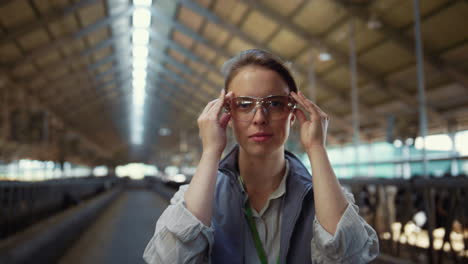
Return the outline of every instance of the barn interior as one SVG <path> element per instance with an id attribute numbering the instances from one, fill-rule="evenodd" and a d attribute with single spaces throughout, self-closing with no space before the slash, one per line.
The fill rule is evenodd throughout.
<path id="1" fill-rule="evenodd" d="M 218 96 L 224 85 L 223 64 L 243 50 L 256 48 L 272 52 L 287 62 L 299 89 L 330 116 L 327 134 L 327 151 L 334 170 L 341 184 L 353 193 L 361 214 L 378 233 L 381 253 L 374 263 L 467 263 L 468 253 L 468 0 L 87 0 L 0 0 L 0 263 L 30 263 L 33 259 L 45 263 L 143 263 L 142 253 L 153 233 L 156 221 L 180 185 L 190 183 L 203 151 L 196 120 L 207 104 Z M 299 141 L 299 126 L 295 123 L 285 146 L 311 170 L 310 162 Z M 227 129 L 228 142 L 224 155 L 237 144 L 232 131 Z"/>

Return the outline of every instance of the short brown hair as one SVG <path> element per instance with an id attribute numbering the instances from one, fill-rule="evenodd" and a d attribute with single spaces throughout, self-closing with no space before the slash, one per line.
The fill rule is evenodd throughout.
<path id="1" fill-rule="evenodd" d="M 286 83 L 291 91 L 297 92 L 298 90 L 294 79 L 288 68 L 285 64 L 280 58 L 273 54 L 264 50 L 258 49 L 249 49 L 241 52 L 223 64 L 222 71 L 225 78 L 224 88 L 227 93 L 228 87 L 233 78 L 239 73 L 241 69 L 247 66 L 259 66 L 274 71 L 280 75 Z"/>

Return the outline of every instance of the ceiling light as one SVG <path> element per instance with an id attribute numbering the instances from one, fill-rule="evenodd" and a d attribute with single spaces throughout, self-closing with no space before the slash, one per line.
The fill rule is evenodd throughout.
<path id="1" fill-rule="evenodd" d="M 322 61 L 327 61 L 331 60 L 331 55 L 327 52 L 321 52 L 318 57 L 319 57 L 319 60 Z"/>
<path id="2" fill-rule="evenodd" d="M 133 92 L 133 98 L 142 98 L 144 100 L 146 93 L 145 89 L 134 89 Z M 137 100 L 140 101 L 142 100 Z"/>
<path id="3" fill-rule="evenodd" d="M 133 102 L 132 102 L 135 107 L 140 107 L 144 105 L 145 99 L 145 94 L 143 93 L 140 95 L 134 94 L 133 97 Z M 141 115 L 137 115 L 136 113 L 136 116 L 143 116 Z"/>
<path id="4" fill-rule="evenodd" d="M 132 85 L 133 89 L 137 89 L 142 88 L 144 89 L 146 85 L 146 80 L 144 79 L 133 79 L 132 81 Z"/>
<path id="5" fill-rule="evenodd" d="M 136 111 L 138 112 L 133 111 L 131 118 L 132 128 L 134 130 L 136 130 L 137 127 L 139 131 L 141 126 L 142 126 L 141 122 L 143 115 L 142 111 Z M 139 108 L 141 108 L 140 106 Z"/>
<path id="6" fill-rule="evenodd" d="M 151 12 L 149 9 L 145 8 L 136 8 L 133 13 L 133 27 L 138 28 L 147 28 L 150 26 L 151 22 Z"/>
<path id="7" fill-rule="evenodd" d="M 140 45 L 147 45 L 149 42 L 149 33 L 148 29 L 146 29 L 138 28 L 134 30 L 132 34 L 132 38 L 133 44 Z"/>
<path id="8" fill-rule="evenodd" d="M 143 140 L 142 138 L 142 134 L 136 133 L 132 133 L 132 137 L 131 141 L 133 145 L 141 145 Z"/>
<path id="9" fill-rule="evenodd" d="M 131 123 L 131 142 L 138 145 L 143 143 L 144 123 L 144 108 L 146 93 L 146 83 L 149 51 L 148 46 L 150 38 L 149 28 L 151 24 L 151 12 L 150 7 L 152 4 L 152 0 L 134 0 L 133 2 L 136 7 L 133 12 L 132 25 L 134 29 L 132 33 L 132 100 Z"/>
<path id="10" fill-rule="evenodd" d="M 132 128 L 136 131 L 141 131 L 143 130 L 143 126 L 141 121 L 142 115 L 140 114 L 134 114 L 132 120 Z"/>
<path id="11" fill-rule="evenodd" d="M 147 46 L 133 46 L 132 51 L 133 57 L 142 57 L 146 58 L 148 55 L 149 51 Z"/>
<path id="12" fill-rule="evenodd" d="M 143 117 L 142 111 L 137 113 L 133 113 L 131 119 L 132 129 L 133 131 L 140 130 L 143 125 L 141 121 L 142 121 Z M 142 108 L 141 106 L 140 108 Z"/>
<path id="13" fill-rule="evenodd" d="M 133 58 L 133 68 L 136 69 L 146 69 L 146 68 L 148 64 L 148 62 L 146 58 Z"/>
<path id="14" fill-rule="evenodd" d="M 147 75 L 146 69 L 134 69 L 132 73 L 133 78 L 135 79 L 139 79 L 141 80 L 146 79 Z"/>
<path id="15" fill-rule="evenodd" d="M 152 0 L 135 0 L 133 1 L 134 5 L 139 6 L 143 6 L 147 7 L 151 6 L 152 2 Z"/>

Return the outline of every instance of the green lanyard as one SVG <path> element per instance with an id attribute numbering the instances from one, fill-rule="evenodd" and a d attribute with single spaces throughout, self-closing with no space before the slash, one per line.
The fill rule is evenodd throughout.
<path id="1" fill-rule="evenodd" d="M 256 250 L 261 263 L 263 264 L 267 264 L 268 262 L 265 251 L 264 249 L 257 230 L 256 225 L 253 219 L 252 215 L 252 211 L 248 201 L 247 200 L 245 209 L 246 214 L 246 218 L 248 222 L 254 241 Z M 280 262 L 280 256 L 278 256 L 277 263 L 279 264 Z"/>
<path id="2" fill-rule="evenodd" d="M 263 264 L 267 264 L 268 262 L 266 254 L 259 236 L 257 228 L 252 215 L 252 211 L 248 200 L 247 199 L 245 206 L 245 216 L 248 223 L 254 240 L 256 251 L 261 263 Z M 245 186 L 241 177 L 239 177 L 241 183 L 244 187 L 245 190 Z M 279 254 L 277 261 L 278 264 L 280 264 L 280 256 Z"/>

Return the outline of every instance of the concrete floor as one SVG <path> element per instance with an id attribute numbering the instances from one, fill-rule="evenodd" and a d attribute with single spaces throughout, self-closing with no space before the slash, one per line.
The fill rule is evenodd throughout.
<path id="1" fill-rule="evenodd" d="M 88 263 L 103 264 L 110 263 L 114 264 L 125 263 L 145 263 L 142 257 L 145 248 L 153 234 L 156 222 L 159 217 L 168 204 L 167 200 L 158 195 L 154 191 L 150 191 L 134 189 L 126 191 L 103 212 L 91 226 L 75 243 L 64 255 L 59 262 L 61 264 L 75 264 Z M 377 264 L 384 263 L 403 263 L 402 260 L 382 255 L 371 263 Z"/>
<path id="2" fill-rule="evenodd" d="M 66 253 L 59 262 L 65 264 L 92 263 L 110 263 L 114 264 L 123 263 L 145 263 L 142 257 L 145 248 L 153 234 L 156 222 L 163 210 L 167 207 L 168 203 L 154 192 L 142 190 L 130 190 L 125 192 L 110 206 L 104 211 L 92 225 Z"/>

